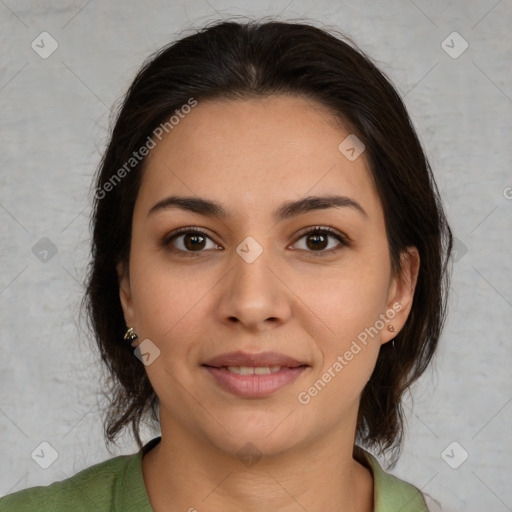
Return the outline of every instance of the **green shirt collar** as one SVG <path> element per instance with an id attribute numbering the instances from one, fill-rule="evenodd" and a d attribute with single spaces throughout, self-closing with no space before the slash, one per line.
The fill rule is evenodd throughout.
<path id="1" fill-rule="evenodd" d="M 385 471 L 374 456 L 367 451 L 362 450 L 374 478 L 374 512 L 428 512 L 421 491 L 411 484 Z"/>

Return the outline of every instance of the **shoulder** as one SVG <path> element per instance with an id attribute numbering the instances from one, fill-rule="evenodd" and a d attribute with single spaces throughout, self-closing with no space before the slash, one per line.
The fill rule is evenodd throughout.
<path id="1" fill-rule="evenodd" d="M 119 495 L 124 495 L 123 490 L 132 485 L 139 490 L 140 498 L 144 499 L 146 495 L 140 468 L 140 452 L 135 454 L 118 456 L 86 468 L 70 478 L 44 486 L 31 487 L 8 495 L 0 499 L 0 511 L 5 512 L 18 511 L 31 512 L 56 512 L 60 511 L 73 512 L 126 510 L 118 507 Z"/>
<path id="2" fill-rule="evenodd" d="M 374 512 L 395 512 L 399 510 L 402 512 L 429 512 L 422 492 L 415 486 L 385 471 L 373 455 L 365 451 L 364 455 L 371 467 L 374 479 Z"/>

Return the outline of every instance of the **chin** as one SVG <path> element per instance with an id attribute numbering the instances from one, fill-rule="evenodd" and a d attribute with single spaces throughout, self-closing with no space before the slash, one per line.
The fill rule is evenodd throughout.
<path id="1" fill-rule="evenodd" d="M 243 462 L 246 466 L 251 467 L 258 460 L 262 457 L 277 457 L 282 455 L 296 447 L 296 440 L 292 440 L 289 436 L 281 436 L 270 439 L 263 436 L 258 437 L 251 435 L 251 431 L 246 434 L 240 433 L 235 437 L 225 437 L 222 439 L 211 439 L 216 448 L 226 454 Z"/>
<path id="2" fill-rule="evenodd" d="M 286 409 L 281 412 L 270 413 L 266 411 L 243 414 L 239 411 L 234 415 L 215 416 L 221 425 L 225 426 L 226 430 L 219 426 L 212 433 L 211 429 L 212 423 L 205 425 L 209 429 L 203 433 L 218 449 L 234 457 L 239 458 L 264 455 L 269 457 L 278 456 L 294 448 L 307 437 L 305 430 L 307 426 L 306 422 L 297 420 L 295 413 L 290 414 L 290 410 Z"/>

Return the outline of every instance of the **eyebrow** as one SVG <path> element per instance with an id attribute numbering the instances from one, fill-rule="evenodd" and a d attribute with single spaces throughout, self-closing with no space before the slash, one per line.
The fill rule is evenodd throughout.
<path id="1" fill-rule="evenodd" d="M 349 197 L 336 195 L 330 195 L 326 196 L 309 196 L 296 201 L 288 201 L 284 203 L 272 214 L 275 221 L 283 220 L 312 211 L 347 207 L 353 209 L 368 218 L 368 215 L 361 205 L 357 202 Z M 148 217 L 158 212 L 164 211 L 169 209 L 176 208 L 210 217 L 216 217 L 221 219 L 225 219 L 231 216 L 231 213 L 218 202 L 198 197 L 172 195 L 156 203 L 148 212 Z"/>

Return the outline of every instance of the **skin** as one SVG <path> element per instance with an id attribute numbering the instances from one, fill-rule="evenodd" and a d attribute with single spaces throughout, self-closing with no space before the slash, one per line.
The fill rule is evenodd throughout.
<path id="1" fill-rule="evenodd" d="M 120 293 L 126 324 L 133 327 L 140 340 L 151 339 L 161 354 L 145 369 L 159 399 L 162 441 L 143 458 L 143 475 L 151 503 L 155 511 L 304 511 L 345 510 L 360 512 L 373 510 L 373 478 L 370 471 L 352 458 L 360 395 L 373 370 L 381 345 L 393 339 L 403 326 L 410 311 L 419 264 L 418 250 L 411 247 L 403 255 L 401 276 L 392 275 L 382 207 L 364 154 L 350 162 L 337 148 L 350 132 L 336 123 L 324 107 L 299 96 L 272 96 L 260 99 L 200 102 L 150 153 L 134 210 L 129 268 L 119 264 Z M 270 396 L 256 399 L 238 397 L 220 388 L 200 364 L 217 355 L 237 350 L 248 352 L 277 351 L 307 363 L 310 367 L 296 380 Z M 396 332 L 384 328 L 305 406 L 296 397 L 317 381 L 360 334 L 396 304 L 402 305 L 391 322 Z M 276 222 L 271 213 L 285 202 L 335 192 L 359 202 L 366 214 L 349 207 L 316 210 Z M 171 194 L 202 197 L 219 202 L 232 213 L 224 220 L 174 208 L 148 215 L 150 208 Z M 196 252 L 183 233 L 165 248 L 160 241 L 179 227 L 198 226 L 208 237 Z M 312 247 L 304 233 L 316 226 L 330 227 L 350 239 L 346 247 L 331 235 L 320 249 Z M 248 235 L 255 239 L 264 251 L 250 264 L 235 251 Z M 249 442 L 256 446 L 263 458 L 248 468 L 236 453 Z"/>

